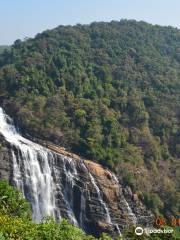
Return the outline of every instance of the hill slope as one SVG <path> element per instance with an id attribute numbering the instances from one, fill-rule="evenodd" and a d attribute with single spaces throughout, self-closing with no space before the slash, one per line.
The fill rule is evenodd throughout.
<path id="1" fill-rule="evenodd" d="M 94 23 L 90 25 L 60 26 L 37 35 L 34 39 L 29 39 L 23 42 L 18 39 L 7 53 L 7 51 L 0 55 L 0 98 L 7 111 L 16 118 L 17 122 L 24 131 L 34 136 L 52 141 L 86 157 L 93 159 L 115 170 L 124 184 L 130 185 L 133 189 L 156 214 L 162 213 L 167 215 L 176 214 L 180 211 L 178 178 L 180 174 L 179 168 L 180 146 L 180 114 L 179 110 L 180 104 L 180 31 L 170 27 L 155 26 L 142 22 L 123 20 L 119 22 L 101 23 Z"/>
<path id="2" fill-rule="evenodd" d="M 2 45 L 0 45 L 0 54 L 3 53 L 4 50 L 6 50 L 10 49 L 10 46 Z"/>

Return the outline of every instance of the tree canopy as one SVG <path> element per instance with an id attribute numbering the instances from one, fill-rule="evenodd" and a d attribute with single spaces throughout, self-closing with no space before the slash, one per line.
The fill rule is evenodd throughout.
<path id="1" fill-rule="evenodd" d="M 123 20 L 119 22 L 113 21 L 109 23 L 101 22 L 88 25 L 60 26 L 37 35 L 34 39 L 28 39 L 24 41 L 16 40 L 10 49 L 4 51 L 0 56 L 0 98 L 9 113 L 13 115 L 22 130 L 64 146 L 70 150 L 100 163 L 113 169 L 122 176 L 124 182 L 131 185 L 154 212 L 159 213 L 170 212 L 174 214 L 180 211 L 178 178 L 179 174 L 180 140 L 180 47 L 180 30 L 170 27 L 162 27 L 141 22 Z M 143 176 L 148 187 L 142 186 L 142 182 L 135 177 L 136 168 L 140 166 L 151 170 Z M 167 175 L 163 176 L 161 169 L 167 169 Z M 156 182 L 155 187 L 151 186 L 152 178 Z M 125 170 L 121 171 L 123 165 Z"/>

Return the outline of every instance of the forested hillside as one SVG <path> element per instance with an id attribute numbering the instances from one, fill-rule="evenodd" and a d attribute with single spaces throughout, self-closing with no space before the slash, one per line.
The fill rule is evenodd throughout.
<path id="1" fill-rule="evenodd" d="M 150 208 L 157 214 L 176 215 L 180 212 L 180 200 L 179 183 L 180 171 L 179 167 L 180 147 L 180 30 L 170 27 L 155 26 L 142 22 L 122 20 L 119 22 L 101 23 L 93 23 L 89 25 L 63 26 L 38 34 L 35 38 L 24 41 L 16 40 L 11 49 L 0 54 L 0 99 L 7 111 L 16 118 L 16 122 L 23 131 L 31 135 L 51 141 L 83 156 L 94 160 L 116 171 L 123 183 L 129 185 L 146 204 Z"/>
<path id="2" fill-rule="evenodd" d="M 3 53 L 3 51 L 10 49 L 10 46 L 2 45 L 0 45 L 0 53 Z"/>

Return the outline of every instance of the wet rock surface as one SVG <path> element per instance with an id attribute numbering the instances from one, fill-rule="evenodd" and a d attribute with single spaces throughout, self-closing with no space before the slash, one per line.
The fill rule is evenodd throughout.
<path id="1" fill-rule="evenodd" d="M 130 188 L 122 189 L 115 175 L 107 169 L 98 164 L 88 160 L 82 160 L 79 156 L 68 153 L 63 149 L 57 147 L 56 151 L 51 151 L 52 154 L 49 158 L 49 163 L 51 170 L 55 188 L 54 190 L 55 204 L 56 206 L 55 215 L 57 219 L 66 218 L 72 223 L 80 227 L 88 233 L 98 236 L 100 233 L 105 232 L 115 235 L 125 227 L 141 223 L 147 225 L 152 224 L 152 219 L 150 214 L 139 200 L 137 196 L 133 194 Z M 11 146 L 5 142 L 5 141 L 1 135 L 0 140 L 2 144 L 0 155 L 0 175 L 1 179 L 6 179 L 15 184 L 13 181 L 13 172 Z M 18 150 L 14 150 L 15 154 L 18 154 Z M 30 199 L 30 195 L 26 198 Z"/>
<path id="2" fill-rule="evenodd" d="M 13 170 L 12 163 L 12 157 L 10 149 L 9 144 L 8 145 L 1 134 L 0 136 L 0 179 L 7 179 L 5 180 L 11 181 L 12 175 L 12 168 Z"/>
<path id="3" fill-rule="evenodd" d="M 0 179 L 6 179 L 20 190 L 31 205 L 33 220 L 40 221 L 45 217 L 50 215 L 55 217 L 58 221 L 62 218 L 66 218 L 73 224 L 81 228 L 87 233 L 99 236 L 102 232 L 106 232 L 112 235 L 120 234 L 123 229 L 129 226 L 135 225 L 142 223 L 146 225 L 150 224 L 150 215 L 138 198 L 138 196 L 132 193 L 131 188 L 123 188 L 120 184 L 115 174 L 102 166 L 92 161 L 83 159 L 79 156 L 69 152 L 62 148 L 46 142 L 33 141 L 22 136 L 17 130 L 11 118 L 6 115 L 2 108 L 0 108 L 0 120 L 1 124 L 0 129 Z"/>

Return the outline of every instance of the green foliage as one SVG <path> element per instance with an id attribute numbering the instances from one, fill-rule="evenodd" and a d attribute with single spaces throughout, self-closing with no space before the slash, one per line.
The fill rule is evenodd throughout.
<path id="1" fill-rule="evenodd" d="M 131 172 L 125 169 L 124 171 L 124 175 L 123 179 L 124 183 L 132 187 L 133 187 L 134 180 L 134 176 L 133 172 Z"/>
<path id="2" fill-rule="evenodd" d="M 0 215 L 0 229 L 1 235 L 5 237 L 5 239 L 10 240 L 10 239 L 29 240 L 68 240 L 84 240 L 88 239 L 83 231 L 71 225 L 65 220 L 63 220 L 59 223 L 57 223 L 53 220 L 48 220 L 44 222 L 38 224 L 33 222 L 29 220 L 25 220 L 20 218 L 7 216 L 8 215 Z"/>
<path id="3" fill-rule="evenodd" d="M 0 98 L 6 108 L 21 125 L 23 129 L 38 137 L 52 141 L 57 144 L 62 145 L 86 158 L 90 158 L 112 168 L 118 172 L 120 167 L 123 162 L 136 166 L 143 165 L 150 169 L 158 170 L 158 162 L 166 160 L 167 164 L 178 161 L 180 154 L 180 126 L 179 122 L 180 96 L 180 50 L 179 46 L 180 38 L 180 30 L 170 27 L 161 27 L 141 22 L 122 20 L 119 22 L 113 21 L 109 23 L 93 23 L 89 25 L 59 26 L 53 30 L 49 30 L 37 35 L 34 39 L 28 39 L 24 41 L 17 40 L 8 51 L 4 51 L 0 56 Z M 165 202 L 165 211 L 171 211 L 178 208 L 178 202 L 174 208 L 167 203 L 165 198 L 166 192 L 159 197 Z M 175 186 L 175 193 L 179 188 L 177 174 L 170 170 L 168 174 L 174 178 Z M 133 185 L 132 180 L 127 176 L 126 182 Z M 162 185 L 159 180 L 157 192 L 161 190 Z"/>
<path id="4" fill-rule="evenodd" d="M 2 45 L 0 47 L 0 54 L 4 52 L 6 49 L 6 52 L 9 48 L 10 50 L 10 46 Z"/>
<path id="5" fill-rule="evenodd" d="M 3 214 L 7 214 L 11 216 L 17 216 L 23 218 L 30 218 L 30 209 L 29 205 L 23 197 L 21 193 L 20 192 L 16 190 L 5 181 L 0 181 L 0 213 Z"/>
<path id="6" fill-rule="evenodd" d="M 159 214 L 158 209 L 162 209 L 163 208 L 163 204 L 161 200 L 157 194 L 144 193 L 144 201 L 149 209 L 153 210 L 156 214 L 157 215 Z"/>
<path id="7" fill-rule="evenodd" d="M 167 151 L 162 153 L 166 159 L 170 155 L 178 155 L 178 143 L 175 136 L 178 130 L 176 110 L 178 106 L 180 84 L 178 80 L 180 59 L 177 54 L 179 50 L 176 43 L 180 37 L 179 31 L 172 28 L 165 28 L 149 25 L 143 22 L 129 21 L 123 20 L 119 22 L 103 23 L 93 23 L 87 26 L 79 25 L 72 27 L 65 27 L 61 26 L 51 31 L 47 31 L 37 35 L 34 39 L 28 39 L 24 41 L 17 40 L 9 50 L 2 53 L 0 60 L 0 89 L 4 97 L 6 92 L 9 104 L 16 104 L 15 112 L 18 119 L 22 120 L 23 127 L 39 132 L 55 131 L 60 132 L 54 139 L 61 137 L 59 141 L 73 150 L 87 157 L 92 157 L 97 160 L 111 166 L 115 166 L 123 158 L 122 154 L 117 155 L 118 148 L 122 148 L 128 153 L 127 145 L 140 145 L 144 153 L 145 162 L 156 160 L 162 158 L 158 154 L 154 136 L 159 136 L 163 150 L 166 145 Z M 143 143 L 130 143 L 129 134 L 130 127 L 138 128 L 141 132 L 146 128 L 150 128 L 146 142 L 144 137 Z M 177 148 L 169 148 L 169 138 L 176 143 Z M 92 136 L 91 128 L 97 129 L 97 133 Z M 170 107 L 173 100 L 174 108 Z M 130 154 L 128 160 L 132 162 Z"/>

